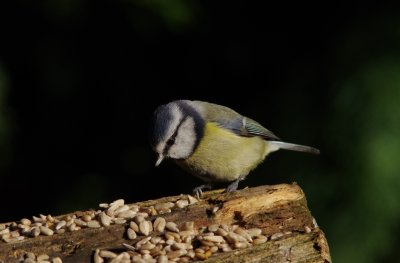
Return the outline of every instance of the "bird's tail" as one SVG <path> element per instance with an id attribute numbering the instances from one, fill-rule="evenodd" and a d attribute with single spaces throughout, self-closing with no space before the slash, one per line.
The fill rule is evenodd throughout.
<path id="1" fill-rule="evenodd" d="M 314 154 L 320 154 L 320 152 L 318 149 L 308 146 L 301 145 L 283 142 L 281 141 L 269 141 L 270 144 L 278 148 L 279 149 L 283 149 L 301 152 L 304 152 Z"/>

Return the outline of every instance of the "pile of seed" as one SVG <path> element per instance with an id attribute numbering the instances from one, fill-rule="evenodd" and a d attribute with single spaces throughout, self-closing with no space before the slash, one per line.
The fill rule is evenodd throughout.
<path id="1" fill-rule="evenodd" d="M 181 209 L 199 201 L 190 195 L 183 196 L 175 202 L 159 203 L 153 206 L 140 206 L 133 204 L 127 205 L 122 198 L 109 204 L 105 203 L 100 204 L 100 209 L 96 211 L 88 211 L 62 217 L 53 217 L 49 215 L 34 216 L 30 219 L 24 218 L 19 221 L 6 224 L 0 224 L 0 238 L 5 242 L 17 242 L 29 237 L 33 238 L 42 235 L 49 236 L 66 232 L 76 231 L 81 229 L 105 227 L 115 224 L 122 224 L 129 223 L 125 236 L 134 243 L 128 244 L 123 244 L 123 249 L 117 252 L 108 250 L 96 250 L 93 257 L 94 263 L 110 262 L 114 263 L 131 262 L 152 262 L 156 263 L 173 262 L 187 262 L 195 260 L 204 260 L 219 252 L 225 252 L 266 242 L 268 238 L 258 228 L 246 229 L 236 225 L 216 224 L 201 228 L 196 228 L 193 222 L 186 222 L 179 228 L 175 222 L 168 222 L 161 215 L 169 213 L 174 209 Z M 21 262 L 28 263 L 32 262 L 51 263 L 58 263 L 62 262 L 60 258 L 50 258 L 46 255 L 35 256 L 31 253 L 27 253 Z"/>
<path id="2" fill-rule="evenodd" d="M 89 211 L 85 212 L 80 215 L 69 215 L 62 218 L 56 218 L 50 215 L 45 215 L 33 216 L 32 219 L 24 218 L 19 221 L 6 224 L 0 224 L 0 240 L 9 243 L 23 240 L 28 237 L 32 238 L 41 235 L 49 236 L 63 233 L 67 231 L 71 232 L 86 228 L 98 228 L 102 226 L 109 226 L 113 224 L 124 224 L 136 216 L 141 216 L 143 217 L 159 215 L 171 212 L 172 208 L 183 208 L 198 201 L 198 200 L 188 194 L 175 202 L 169 202 L 158 204 L 154 206 L 145 207 L 141 207 L 137 205 L 127 205 L 122 198 L 109 204 L 103 203 L 99 205 L 101 209 L 94 211 Z"/>
<path id="3" fill-rule="evenodd" d="M 57 257 L 51 258 L 46 254 L 42 254 L 37 256 L 33 253 L 31 252 L 29 252 L 24 255 L 24 259 L 23 259 L 19 262 L 26 263 L 62 263 L 62 262 L 61 258 Z"/>
<path id="4" fill-rule="evenodd" d="M 218 252 L 227 252 L 234 249 L 245 248 L 254 245 L 263 243 L 267 241 L 267 237 L 262 234 L 262 230 L 257 228 L 245 229 L 236 225 L 216 224 L 198 229 L 196 229 L 193 222 L 185 222 L 180 230 L 175 222 L 168 222 L 162 217 L 157 217 L 153 221 L 147 220 L 141 216 L 137 216 L 130 222 L 130 226 L 127 230 L 127 235 L 129 239 L 135 239 L 140 240 L 133 244 L 123 244 L 126 251 L 119 254 L 108 250 L 96 250 L 93 258 L 95 263 L 105 262 L 133 262 L 137 263 L 146 262 L 150 263 L 185 262 L 189 262 L 195 260 L 204 260 Z"/>

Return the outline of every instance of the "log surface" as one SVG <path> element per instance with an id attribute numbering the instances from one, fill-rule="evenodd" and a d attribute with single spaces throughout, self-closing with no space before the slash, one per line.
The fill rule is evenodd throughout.
<path id="1" fill-rule="evenodd" d="M 200 228 L 213 224 L 236 224 L 246 228 L 258 228 L 262 229 L 263 234 L 269 237 L 268 242 L 250 247 L 216 254 L 203 262 L 331 262 L 328 245 L 322 230 L 315 225 L 313 218 L 307 206 L 305 195 L 299 186 L 295 184 L 282 184 L 271 186 L 262 186 L 244 189 L 231 193 L 221 193 L 221 190 L 206 192 L 200 201 L 181 209 L 174 209 L 169 213 L 161 215 L 168 221 L 175 222 L 179 226 L 188 221 L 193 221 L 196 227 Z M 122 243 L 133 243 L 124 235 L 130 222 L 120 225 L 112 225 L 108 227 L 90 228 L 48 236 L 40 236 L 11 243 L 0 242 L 0 262 L 19 262 L 26 252 L 32 252 L 37 255 L 46 254 L 52 257 L 60 257 L 63 262 L 92 262 L 94 249 L 122 249 Z M 183 196 L 173 196 L 143 202 L 135 203 L 140 206 L 150 207 L 161 203 L 178 201 Z M 79 211 L 71 214 L 79 215 L 86 211 Z"/>

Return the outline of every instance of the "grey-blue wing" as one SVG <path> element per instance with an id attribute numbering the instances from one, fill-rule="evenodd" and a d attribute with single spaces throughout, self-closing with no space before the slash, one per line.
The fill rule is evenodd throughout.
<path id="1" fill-rule="evenodd" d="M 252 136 L 258 136 L 268 140 L 281 141 L 277 136 L 257 122 L 249 118 L 245 117 L 241 115 L 235 111 L 227 107 L 220 105 L 210 103 L 206 102 L 201 102 L 197 101 L 199 103 L 212 105 L 206 108 L 208 113 L 205 116 L 208 121 L 214 122 L 223 127 L 241 136 L 251 137 Z"/>
<path id="2" fill-rule="evenodd" d="M 266 140 L 280 141 L 280 138 L 267 129 L 257 122 L 251 119 L 246 117 L 240 116 L 239 118 L 219 120 L 217 122 L 220 126 L 230 130 L 238 135 L 248 137 L 257 136 L 261 137 Z"/>

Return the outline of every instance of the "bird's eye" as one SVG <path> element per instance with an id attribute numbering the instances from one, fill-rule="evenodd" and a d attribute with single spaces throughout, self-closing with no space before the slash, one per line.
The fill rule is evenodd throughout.
<path id="1" fill-rule="evenodd" d="M 176 139 L 172 138 L 170 139 L 165 143 L 169 146 L 172 146 L 175 142 L 175 140 Z"/>

